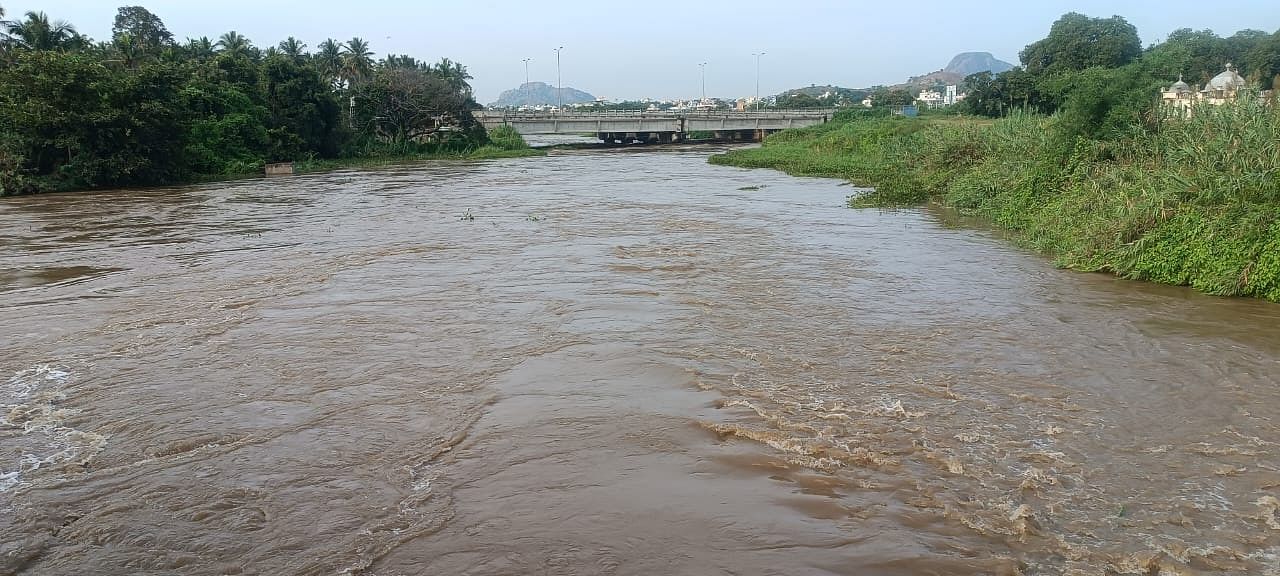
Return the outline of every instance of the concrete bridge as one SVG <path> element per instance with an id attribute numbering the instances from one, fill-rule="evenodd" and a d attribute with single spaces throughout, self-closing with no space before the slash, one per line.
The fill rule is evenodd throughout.
<path id="1" fill-rule="evenodd" d="M 660 142 L 683 142 L 692 132 L 710 133 L 717 139 L 729 140 L 760 141 L 766 134 L 786 129 L 817 125 L 829 121 L 834 113 L 834 109 L 799 109 L 795 110 L 737 111 L 635 111 L 569 112 L 517 112 L 497 110 L 478 111 L 473 114 L 488 130 L 505 125 L 510 126 L 523 135 L 538 134 L 594 134 L 605 143 Z"/>

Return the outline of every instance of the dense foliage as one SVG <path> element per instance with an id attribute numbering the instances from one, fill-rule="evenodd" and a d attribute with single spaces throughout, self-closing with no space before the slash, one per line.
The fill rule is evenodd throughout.
<path id="1" fill-rule="evenodd" d="M 1179 29 L 1170 34 L 1165 41 L 1142 50 L 1136 29 L 1121 17 L 1093 18 L 1071 12 L 1053 24 L 1049 36 L 1026 47 L 1020 54 L 1022 66 L 997 75 L 982 73 L 967 77 L 968 96 L 963 105 L 967 112 L 989 117 L 1001 117 L 1017 111 L 1049 114 L 1062 110 L 1073 119 L 1079 133 L 1093 138 L 1122 137 L 1131 125 L 1156 122 L 1154 91 L 1182 77 L 1189 83 L 1204 84 L 1233 62 L 1256 88 L 1270 88 L 1280 70 L 1280 34 L 1247 29 L 1224 39 L 1209 30 Z"/>
<path id="2" fill-rule="evenodd" d="M 34 11 L 8 22 L 0 7 L 0 195 L 56 190 L 170 183 L 205 177 L 259 172 L 265 162 L 459 152 L 485 146 L 487 137 L 470 113 L 475 108 L 466 68 L 446 58 L 433 65 L 395 54 L 376 62 L 368 43 L 358 37 L 343 43 L 327 39 L 313 54 L 295 37 L 263 50 L 235 31 L 215 41 L 203 37 L 179 43 L 158 17 L 140 6 L 120 7 L 109 42 L 95 42 L 77 32 L 74 26 Z"/>
<path id="3" fill-rule="evenodd" d="M 875 190 L 850 199 L 853 206 L 903 206 L 934 199 L 964 212 L 984 216 L 1012 233 L 1019 241 L 1055 256 L 1060 264 L 1074 269 L 1111 272 L 1124 277 L 1191 286 L 1212 294 L 1257 296 L 1280 302 L 1280 105 L 1252 91 L 1227 106 L 1198 105 L 1189 115 L 1160 109 L 1158 74 L 1201 66 L 1211 70 L 1217 57 L 1204 48 L 1187 48 L 1192 44 L 1230 48 L 1235 40 L 1250 39 L 1231 49 L 1257 55 L 1274 36 L 1245 32 L 1224 40 L 1207 33 L 1178 33 L 1119 68 L 1091 67 L 1037 78 L 1022 69 L 1003 76 L 1004 82 L 1038 84 L 1057 101 L 1054 115 L 1018 111 L 998 120 L 948 117 L 911 119 L 867 112 L 841 113 L 831 124 L 774 135 L 761 148 L 740 150 L 711 159 L 718 164 L 781 169 L 794 174 L 840 177 Z M 1045 61 L 1077 63 L 1081 60 L 1055 57 Z M 1125 28 L 1109 18 L 1104 29 Z M 1035 50 L 1061 44 L 1038 42 Z"/>

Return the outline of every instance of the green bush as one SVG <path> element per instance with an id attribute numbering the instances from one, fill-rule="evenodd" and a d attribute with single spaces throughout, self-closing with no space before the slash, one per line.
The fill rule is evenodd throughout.
<path id="1" fill-rule="evenodd" d="M 520 133 L 510 126 L 506 125 L 502 125 L 494 128 L 488 132 L 489 145 L 501 150 L 520 150 L 530 148 Z"/>

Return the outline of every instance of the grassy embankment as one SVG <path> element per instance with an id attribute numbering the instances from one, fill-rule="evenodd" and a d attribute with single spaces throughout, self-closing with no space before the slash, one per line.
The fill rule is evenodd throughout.
<path id="1" fill-rule="evenodd" d="M 1200 108 L 1188 119 L 1168 118 L 1154 132 L 1135 128 L 1123 137 L 1104 141 L 1066 136 L 1072 132 L 1057 125 L 1060 117 L 1020 116 L 995 121 L 957 118 L 903 118 L 845 119 L 822 126 L 776 134 L 761 147 L 711 157 L 714 164 L 777 169 L 792 174 L 843 178 L 875 191 L 849 199 L 853 207 L 904 206 L 932 200 L 985 218 L 1010 231 L 1018 242 L 1053 256 L 1058 265 L 1075 270 L 1109 272 L 1125 278 L 1189 286 L 1211 294 L 1254 296 L 1280 302 L 1280 107 L 1254 100 L 1226 106 Z"/>
<path id="2" fill-rule="evenodd" d="M 385 151 L 375 155 L 336 159 L 317 159 L 294 162 L 296 174 L 311 173 L 348 168 L 363 168 L 396 165 L 431 160 L 482 160 L 536 156 L 546 155 L 546 151 L 529 147 L 521 135 L 509 126 L 501 126 L 488 133 L 489 142 L 479 148 L 428 153 L 387 154 Z"/>

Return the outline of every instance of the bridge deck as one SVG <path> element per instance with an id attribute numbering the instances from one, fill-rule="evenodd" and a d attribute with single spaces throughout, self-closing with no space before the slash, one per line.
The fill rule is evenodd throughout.
<path id="1" fill-rule="evenodd" d="M 522 134 L 589 133 L 636 133 L 681 134 L 700 131 L 771 131 L 822 124 L 828 121 L 834 113 L 834 109 L 805 109 L 801 110 L 775 110 L 738 112 L 734 111 L 699 111 L 683 112 L 661 111 L 654 112 L 642 111 L 567 112 L 557 113 L 533 112 L 515 112 L 488 110 L 476 112 L 475 116 L 488 129 L 503 125 L 511 126 Z"/>

